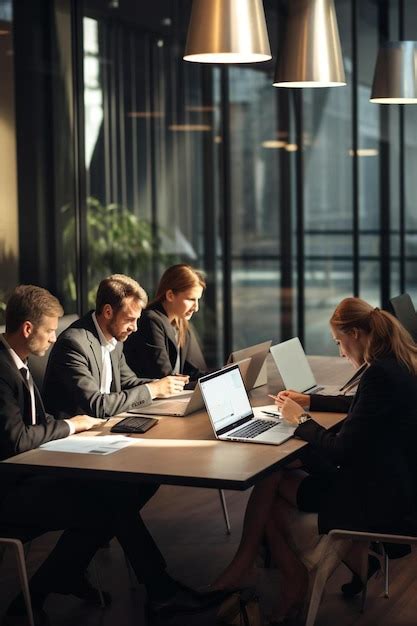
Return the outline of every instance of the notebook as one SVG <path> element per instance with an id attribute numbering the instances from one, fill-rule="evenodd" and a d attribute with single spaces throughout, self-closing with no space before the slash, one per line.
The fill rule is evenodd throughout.
<path id="1" fill-rule="evenodd" d="M 248 395 L 238 365 L 235 364 L 201 378 L 199 384 L 204 402 L 216 437 L 221 440 L 279 445 L 293 436 L 295 428 L 283 420 L 267 418 L 260 410 L 253 409 L 249 401 Z"/>
<path id="2" fill-rule="evenodd" d="M 165 415 L 181 417 L 186 416 L 194 412 L 204 408 L 204 403 L 198 383 L 193 391 L 184 391 L 179 394 L 172 396 L 168 399 L 155 399 L 152 404 L 136 411 L 129 411 L 129 413 L 139 415 Z M 250 364 L 250 357 L 236 364 L 236 367 L 242 371 L 242 375 L 246 377 Z"/>
<path id="3" fill-rule="evenodd" d="M 235 363 L 247 358 L 251 358 L 251 361 L 247 375 L 244 380 L 247 391 L 249 391 L 254 388 L 267 384 L 267 373 L 265 361 L 272 342 L 271 340 L 248 347 L 231 353 L 226 364 Z"/>
<path id="4" fill-rule="evenodd" d="M 294 338 L 270 347 L 270 351 L 284 383 L 286 389 L 290 389 L 301 393 L 310 394 L 337 395 L 341 392 L 341 388 L 337 385 L 323 386 L 319 386 L 316 381 L 298 336 Z"/>

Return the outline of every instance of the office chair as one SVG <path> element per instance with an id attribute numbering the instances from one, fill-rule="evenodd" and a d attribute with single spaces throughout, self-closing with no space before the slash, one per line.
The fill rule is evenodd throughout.
<path id="1" fill-rule="evenodd" d="M 328 535 L 328 540 L 326 548 L 320 559 L 315 576 L 311 594 L 305 626 L 314 626 L 318 610 L 324 590 L 327 581 L 342 558 L 342 553 L 347 553 L 351 541 L 380 542 L 415 545 L 417 545 L 417 531 L 415 535 L 399 535 L 395 534 L 363 532 L 346 530 L 332 529 Z M 363 582 L 363 587 L 361 607 L 361 612 L 363 612 L 365 607 L 367 592 L 368 552 L 365 550 L 359 575 Z M 384 552 L 385 572 L 385 582 L 384 597 L 389 598 L 388 587 L 388 557 Z M 341 542 L 345 542 L 341 550 L 336 550 L 336 545 Z"/>
<path id="2" fill-rule="evenodd" d="M 398 296 L 391 298 L 390 301 L 393 313 L 398 320 L 410 334 L 415 342 L 417 343 L 417 314 L 410 296 L 407 292 Z"/>
<path id="3" fill-rule="evenodd" d="M 29 587 L 26 563 L 25 552 L 23 544 L 32 540 L 35 535 L 30 533 L 26 534 L 24 530 L 22 534 L 16 530 L 0 527 L 0 535 L 7 535 L 5 536 L 0 536 L 0 563 L 1 565 L 6 548 L 9 547 L 13 550 L 17 566 L 20 584 L 25 604 L 29 626 L 35 626 L 30 591 Z M 18 537 L 12 536 L 18 534 Z"/>

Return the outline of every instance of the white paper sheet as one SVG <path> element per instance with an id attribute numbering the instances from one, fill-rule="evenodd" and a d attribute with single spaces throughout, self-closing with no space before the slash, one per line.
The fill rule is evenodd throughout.
<path id="1" fill-rule="evenodd" d="M 71 436 L 67 438 L 49 442 L 40 446 L 43 449 L 56 452 L 63 452 L 105 455 L 110 454 L 130 445 L 135 441 L 124 436 L 116 435 L 118 436 L 108 435 L 110 436 L 89 437 L 87 436 L 83 437 Z"/>

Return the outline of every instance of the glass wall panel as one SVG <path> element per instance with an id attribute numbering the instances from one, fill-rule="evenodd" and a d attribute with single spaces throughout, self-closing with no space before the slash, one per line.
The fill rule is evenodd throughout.
<path id="1" fill-rule="evenodd" d="M 375 62 L 378 49 L 378 31 L 375 26 L 378 22 L 378 5 L 371 0 L 365 0 L 357 4 L 358 80 L 357 89 L 358 123 L 358 142 L 359 208 L 359 292 L 360 296 L 376 306 L 380 304 L 380 282 L 381 278 L 380 267 L 376 261 L 380 258 L 380 162 L 380 107 L 369 102 Z"/>
<path id="2" fill-rule="evenodd" d="M 279 211 L 286 211 L 289 207 L 279 207 L 279 187 L 281 183 L 279 172 L 279 153 L 287 143 L 278 138 L 277 104 L 275 91 L 271 86 L 271 80 L 267 73 L 255 69 L 231 67 L 229 71 L 231 192 L 232 248 L 232 277 L 233 289 L 232 298 L 233 348 L 239 348 L 268 339 L 279 340 L 280 310 L 279 306 L 280 272 Z"/>
<path id="3" fill-rule="evenodd" d="M 303 90 L 303 133 L 304 196 L 305 306 L 305 348 L 310 353 L 332 353 L 332 347 L 329 337 L 328 320 L 335 306 L 342 298 L 353 294 L 352 237 L 353 211 L 352 206 L 352 92 L 351 25 L 350 2 L 340 2 L 336 5 L 347 83 L 346 87 Z"/>
<path id="4" fill-rule="evenodd" d="M 88 299 L 91 307 L 99 279 L 113 272 L 125 273 L 139 280 L 152 298 L 160 275 L 167 266 L 183 261 L 207 272 L 207 288 L 200 313 L 193 320 L 203 342 L 208 360 L 216 362 L 222 340 L 221 275 L 218 269 L 222 260 L 218 231 L 219 161 L 220 125 L 219 72 L 207 72 L 200 64 L 183 63 L 181 47 L 176 38 L 188 22 L 188 12 L 178 12 L 171 2 L 163 2 L 148 11 L 138 12 L 135 2 L 125 3 L 122 11 L 115 12 L 103 4 L 99 15 L 94 2 L 86 2 L 83 24 L 85 158 L 86 184 L 86 231 L 88 258 L 85 267 L 88 278 Z"/>
<path id="5" fill-rule="evenodd" d="M 17 167 L 16 158 L 16 130 L 14 89 L 15 91 L 13 44 L 13 27 L 12 4 L 11 0 L 0 0 L 0 74 L 1 78 L 0 101 L 0 246 L 0 324 L 4 324 L 4 315 L 5 303 L 9 293 L 18 281 L 18 264 L 19 260 L 18 241 Z"/>

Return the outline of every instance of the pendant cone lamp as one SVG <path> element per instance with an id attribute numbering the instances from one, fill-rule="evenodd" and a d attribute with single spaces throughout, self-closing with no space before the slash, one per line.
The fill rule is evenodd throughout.
<path id="1" fill-rule="evenodd" d="M 370 101 L 374 103 L 383 104 L 417 104 L 417 41 L 392 41 L 385 43 L 379 50 L 375 70 Z"/>
<path id="2" fill-rule="evenodd" d="M 333 0 L 288 0 L 289 13 L 285 39 L 281 55 L 278 61 L 273 85 L 277 87 L 321 87 L 344 86 L 346 82 L 335 9 Z"/>
<path id="3" fill-rule="evenodd" d="M 184 60 L 203 63 L 249 63 L 265 61 L 272 58 L 269 43 L 262 0 L 193 0 L 192 9 L 187 38 Z"/>

